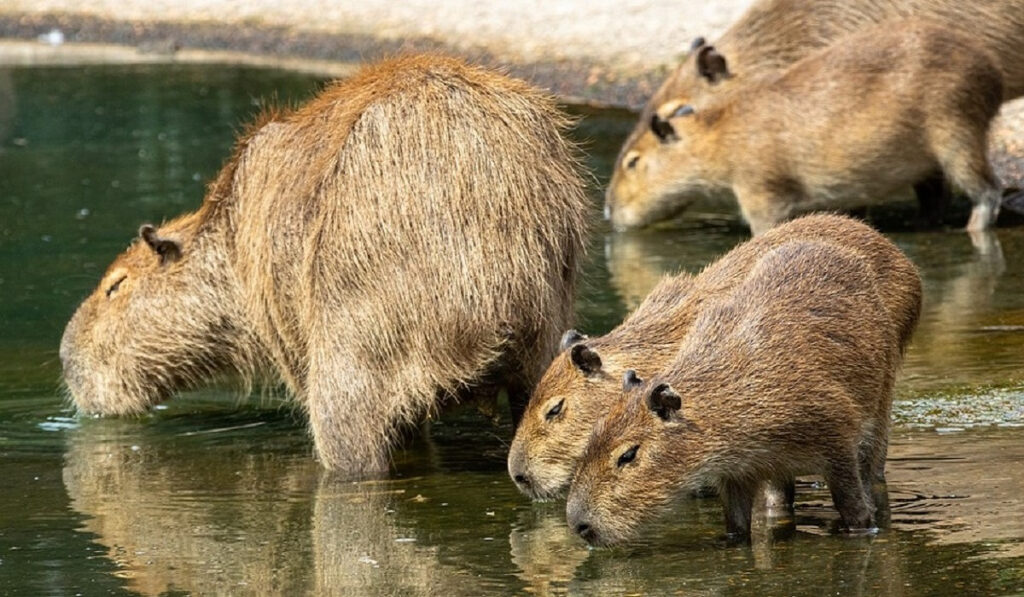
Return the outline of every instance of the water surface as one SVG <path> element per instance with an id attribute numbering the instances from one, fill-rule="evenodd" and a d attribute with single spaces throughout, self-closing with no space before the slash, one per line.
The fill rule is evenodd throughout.
<path id="1" fill-rule="evenodd" d="M 228 154 L 233 136 L 266 96 L 299 101 L 319 88 L 315 79 L 274 71 L 219 67 L 118 67 L 0 69 L 0 444 L 0 594 L 280 594 L 425 595 L 667 593 L 710 595 L 813 595 L 1018 594 L 1024 591 L 1024 303 L 1024 229 L 999 229 L 980 251 L 959 231 L 889 233 L 922 269 L 926 294 L 922 324 L 908 352 L 894 413 L 897 422 L 888 463 L 892 525 L 874 538 L 846 538 L 828 532 L 836 517 L 825 489 L 811 479 L 800 486 L 795 529 L 757 527 L 750 547 L 727 547 L 722 540 L 721 510 L 715 499 L 690 500 L 637 545 L 615 550 L 589 550 L 567 532 L 561 503 L 531 504 L 517 493 L 503 471 L 510 428 L 505 410 L 465 407 L 447 413 L 396 454 L 395 473 L 387 480 L 355 484 L 325 474 L 314 462 L 301 413 L 279 397 L 246 400 L 216 387 L 187 394 L 137 420 L 77 419 L 61 399 L 56 351 L 63 324 L 143 221 L 159 221 L 198 206 L 207 182 Z M 746 237 L 729 206 L 708 205 L 665 229 L 625 234 L 597 231 L 578 307 L 581 329 L 598 334 L 614 326 L 665 272 L 698 269 Z M 605 181 L 619 142 L 632 125 L 632 114 L 575 108 L 581 119 L 577 132 L 599 177 Z M 871 214 L 886 230 L 901 230 L 883 210 Z"/>

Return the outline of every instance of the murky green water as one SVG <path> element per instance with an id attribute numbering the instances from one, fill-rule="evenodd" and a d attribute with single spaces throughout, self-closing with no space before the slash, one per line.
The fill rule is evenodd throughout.
<path id="1" fill-rule="evenodd" d="M 983 255 L 959 232 L 901 233 L 891 235 L 921 267 L 926 281 L 925 313 L 901 380 L 889 465 L 892 527 L 873 538 L 845 538 L 827 533 L 834 516 L 825 490 L 809 482 L 800 486 L 796 530 L 759 529 L 751 547 L 726 547 L 721 540 L 720 508 L 714 498 L 690 501 L 639 545 L 619 550 L 588 550 L 566 531 L 561 503 L 534 505 L 519 496 L 503 472 L 509 420 L 467 408 L 447 414 L 398 455 L 392 480 L 355 484 L 332 478 L 314 464 L 301 416 L 285 402 L 267 398 L 245 402 L 216 389 L 185 395 L 140 420 L 76 420 L 59 397 L 57 347 L 64 321 L 140 225 L 198 206 L 204 186 L 226 155 L 234 133 L 262 97 L 304 98 L 318 82 L 290 74 L 221 67 L 108 67 L 0 70 L 0 484 L 0 594 L 280 594 L 411 595 L 674 593 L 709 595 L 994 595 L 1024 593 L 1024 316 L 1024 229 L 1001 229 Z M 595 237 L 587 284 L 579 302 L 581 327 L 593 333 L 609 329 L 667 271 L 698 268 L 745 237 L 728 211 L 711 205 L 671 230 Z M 632 124 L 627 113 L 583 111 L 579 130 L 600 176 L 606 177 L 619 140 Z"/>

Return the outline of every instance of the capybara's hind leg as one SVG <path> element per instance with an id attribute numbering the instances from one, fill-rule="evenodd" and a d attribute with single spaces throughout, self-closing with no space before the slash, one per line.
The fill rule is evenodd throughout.
<path id="1" fill-rule="evenodd" d="M 868 529 L 872 527 L 872 509 L 868 502 L 860 476 L 857 455 L 840 450 L 830 456 L 825 474 L 825 480 L 829 487 L 834 504 L 839 513 L 845 527 L 853 531 Z"/>
<path id="2" fill-rule="evenodd" d="M 312 434 L 317 455 L 325 468 L 355 477 L 376 476 L 387 472 L 389 465 L 389 448 L 395 424 L 388 416 L 386 405 L 379 404 L 374 395 L 365 388 L 329 377 L 315 380 L 308 392 L 306 401 Z"/>
<path id="3" fill-rule="evenodd" d="M 933 150 L 948 179 L 963 190 L 971 199 L 973 206 L 966 228 L 970 231 L 983 230 L 992 226 L 997 218 L 1002 198 L 1000 190 L 986 157 L 985 137 L 978 138 L 975 134 L 969 137 L 952 134 L 938 134 L 934 142 Z"/>
<path id="4" fill-rule="evenodd" d="M 860 448 L 860 476 L 864 494 L 869 503 L 875 507 L 876 520 L 885 513 L 888 503 L 887 487 L 884 469 L 887 452 L 888 436 L 888 429 L 886 425 L 886 429 L 876 431 L 877 435 L 868 436 L 863 439 Z"/>

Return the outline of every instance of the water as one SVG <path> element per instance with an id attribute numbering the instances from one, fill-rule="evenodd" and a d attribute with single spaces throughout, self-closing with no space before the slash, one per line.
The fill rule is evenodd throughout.
<path id="1" fill-rule="evenodd" d="M 1024 229 L 1002 229 L 983 254 L 959 231 L 890 234 L 922 269 L 926 291 L 924 315 L 899 385 L 889 466 L 892 525 L 874 538 L 849 538 L 828 533 L 836 517 L 824 488 L 810 480 L 800 485 L 796 529 L 770 529 L 757 523 L 751 547 L 727 547 L 722 540 L 721 511 L 715 499 L 690 500 L 637 545 L 614 550 L 589 550 L 567 532 L 562 503 L 532 504 L 518 495 L 503 471 L 510 426 L 505 411 L 464 407 L 447 414 L 396 454 L 395 472 L 389 480 L 357 484 L 334 478 L 316 467 L 301 415 L 276 396 L 245 400 L 218 388 L 190 393 L 137 420 L 76 419 L 61 399 L 56 351 L 63 324 L 142 222 L 161 220 L 198 206 L 204 187 L 228 154 L 233 135 L 266 96 L 299 101 L 317 89 L 319 81 L 286 73 L 231 67 L 150 67 L 24 68 L 0 71 L 0 460 L 0 594 L 285 594 L 418 595 L 676 593 L 707 595 L 971 595 L 1024 593 L 1024 378 L 1024 282 L 1018 260 L 1024 255 Z M 596 233 L 579 308 L 581 328 L 598 334 L 615 325 L 665 271 L 697 269 L 745 237 L 728 207 L 708 205 L 668 229 L 626 234 Z M 603 180 L 633 116 L 622 112 L 576 109 L 592 165 Z M 887 226 L 890 214 L 872 213 Z"/>

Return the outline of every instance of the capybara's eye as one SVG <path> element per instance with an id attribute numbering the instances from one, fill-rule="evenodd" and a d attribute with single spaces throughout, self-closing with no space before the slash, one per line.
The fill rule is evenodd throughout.
<path id="1" fill-rule="evenodd" d="M 682 105 L 675 109 L 670 117 L 671 118 L 676 118 L 690 115 L 694 114 L 694 108 L 690 105 Z"/>
<path id="2" fill-rule="evenodd" d="M 109 299 L 114 292 L 116 292 L 122 283 L 127 278 L 127 274 L 119 278 L 106 289 L 106 295 Z"/>
<path id="3" fill-rule="evenodd" d="M 621 467 L 631 462 L 635 459 L 637 451 L 638 451 L 639 445 L 635 445 L 623 453 L 619 458 L 617 462 L 617 466 Z"/>
<path id="4" fill-rule="evenodd" d="M 564 401 L 564 397 L 548 411 L 545 416 L 548 421 L 552 420 L 555 417 L 561 413 L 563 407 Z"/>

